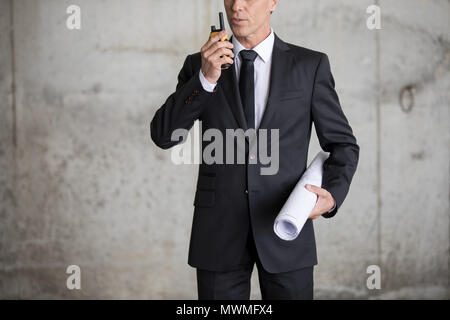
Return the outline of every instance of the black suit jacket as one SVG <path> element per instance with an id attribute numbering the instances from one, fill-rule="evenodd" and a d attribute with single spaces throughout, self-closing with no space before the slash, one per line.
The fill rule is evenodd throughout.
<path id="1" fill-rule="evenodd" d="M 328 219 L 335 215 L 348 193 L 351 181 L 356 170 L 359 156 L 359 147 L 339 102 L 327 55 L 322 53 L 286 43 L 275 34 L 268 102 L 259 129 L 279 129 L 279 172 L 275 175 L 260 175 L 261 164 L 200 164 L 194 203 L 195 208 L 191 233 L 188 262 L 191 266 L 213 271 L 229 271 L 237 268 L 245 248 L 249 227 L 251 225 L 259 257 L 265 269 L 272 273 L 286 272 L 317 264 L 317 258 L 313 222 L 309 218 L 298 237 L 292 241 L 284 241 L 277 237 L 273 230 L 274 220 L 294 187 L 306 169 L 311 127 L 314 121 L 321 148 L 331 154 L 324 164 L 322 187 L 330 192 L 336 201 L 335 211 L 322 215 Z M 198 74 L 201 67 L 201 55 L 200 52 L 187 56 L 179 75 L 176 90 L 156 112 L 150 124 L 151 137 L 157 146 L 167 150 L 181 141 L 171 141 L 171 133 L 178 128 L 190 129 L 198 118 L 202 122 L 202 133 L 209 128 L 219 129 L 225 138 L 225 129 L 248 129 L 239 95 L 234 66 L 223 71 L 214 92 L 210 93 L 203 89 Z M 203 149 L 211 142 L 203 142 Z"/>

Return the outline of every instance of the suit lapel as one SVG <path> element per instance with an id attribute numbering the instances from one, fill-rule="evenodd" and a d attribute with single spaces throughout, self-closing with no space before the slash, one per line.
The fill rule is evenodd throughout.
<path id="1" fill-rule="evenodd" d="M 276 96 L 277 98 L 282 88 L 282 81 L 290 71 L 289 68 L 291 64 L 291 57 L 288 53 L 289 47 L 275 34 L 272 58 L 269 94 L 267 104 L 259 128 L 262 128 L 268 124 L 275 111 Z M 219 80 L 219 84 L 223 87 L 223 92 L 230 108 L 238 124 L 244 131 L 248 129 L 239 92 L 239 90 L 234 63 L 229 69 L 222 70 L 222 74 Z M 232 35 L 229 41 L 232 41 Z"/>
<path id="2" fill-rule="evenodd" d="M 267 103 L 260 123 L 259 128 L 268 128 L 271 119 L 276 111 L 276 104 L 285 83 L 286 83 L 291 72 L 292 62 L 292 56 L 289 52 L 289 48 L 285 42 L 284 42 L 275 34 L 274 46 L 272 56 L 271 70 L 269 83 L 269 93 Z"/>
<path id="3" fill-rule="evenodd" d="M 224 90 L 224 94 L 235 118 L 240 128 L 247 130 L 247 125 L 239 92 L 235 67 L 234 63 L 229 69 L 223 70 L 219 81 Z M 231 43 L 233 35 L 231 36 L 230 41 Z"/>

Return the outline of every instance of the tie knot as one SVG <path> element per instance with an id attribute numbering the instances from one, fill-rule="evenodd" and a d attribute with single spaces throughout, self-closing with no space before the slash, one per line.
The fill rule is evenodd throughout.
<path id="1" fill-rule="evenodd" d="M 243 59 L 248 61 L 252 61 L 252 62 L 256 59 L 257 55 L 257 53 L 255 51 L 251 50 L 242 50 L 241 49 L 240 54 L 242 58 Z"/>

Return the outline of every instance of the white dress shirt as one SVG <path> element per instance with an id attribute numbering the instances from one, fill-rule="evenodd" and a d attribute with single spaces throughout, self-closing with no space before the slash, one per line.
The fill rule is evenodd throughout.
<path id="1" fill-rule="evenodd" d="M 258 129 L 265 110 L 268 98 L 270 83 L 270 78 L 272 59 L 273 48 L 275 39 L 272 27 L 269 36 L 252 49 L 254 51 L 258 54 L 254 62 L 254 87 L 255 101 L 255 129 Z M 247 48 L 246 48 L 238 41 L 236 37 L 232 38 L 234 56 L 234 63 L 238 83 L 239 83 L 241 64 L 241 58 L 239 54 L 241 50 L 251 50 Z M 204 89 L 209 92 L 212 92 L 217 84 L 208 82 L 200 69 L 199 74 L 201 83 Z M 328 211 L 329 212 L 333 211 L 336 205 Z"/>
<path id="2" fill-rule="evenodd" d="M 251 50 L 255 51 L 258 55 L 254 62 L 254 69 L 255 119 L 255 129 L 258 129 L 260 123 L 266 107 L 269 92 L 271 64 L 272 62 L 272 55 L 274 43 L 274 33 L 271 27 L 271 34 Z M 249 50 L 242 45 L 234 36 L 232 42 L 234 47 L 233 51 L 235 55 L 234 64 L 238 83 L 239 83 L 241 64 L 241 58 L 239 54 L 241 50 Z M 206 91 L 211 92 L 213 91 L 217 83 L 212 84 L 208 82 L 200 70 L 199 76 L 203 87 Z"/>

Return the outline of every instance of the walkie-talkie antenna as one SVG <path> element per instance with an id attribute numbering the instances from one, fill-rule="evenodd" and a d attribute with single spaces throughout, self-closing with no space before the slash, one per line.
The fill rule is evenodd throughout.
<path id="1" fill-rule="evenodd" d="M 220 29 L 220 30 L 224 30 L 225 28 L 223 14 L 223 12 L 219 12 Z"/>
<path id="2" fill-rule="evenodd" d="M 219 12 L 219 16 L 220 30 L 219 28 L 218 30 L 216 26 L 211 26 L 211 32 L 219 32 L 225 29 L 223 14 L 223 12 Z"/>

